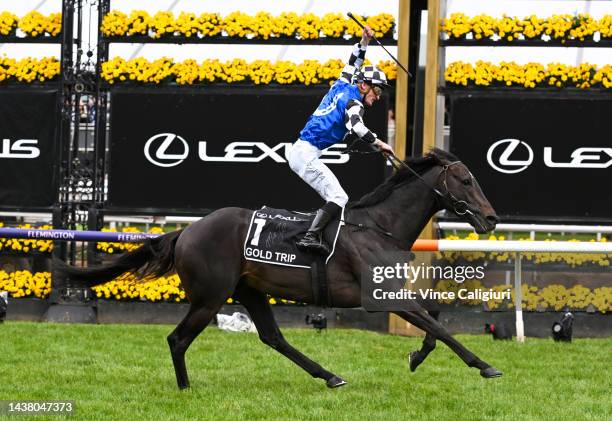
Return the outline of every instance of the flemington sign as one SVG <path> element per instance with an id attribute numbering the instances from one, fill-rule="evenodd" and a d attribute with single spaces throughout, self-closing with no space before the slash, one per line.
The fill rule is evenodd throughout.
<path id="1" fill-rule="evenodd" d="M 136 233 L 104 232 L 94 231 L 52 230 L 7 228 L 0 227 L 0 238 L 40 239 L 67 241 L 91 241 L 114 242 L 143 242 L 150 238 L 158 237 L 157 235 Z"/>

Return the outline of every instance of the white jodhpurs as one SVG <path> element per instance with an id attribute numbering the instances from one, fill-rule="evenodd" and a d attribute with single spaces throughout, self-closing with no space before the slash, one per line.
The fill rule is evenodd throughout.
<path id="1" fill-rule="evenodd" d="M 320 159 L 322 151 L 308 142 L 302 140 L 298 140 L 289 148 L 287 148 L 286 157 L 290 167 L 293 171 L 317 192 L 326 202 L 333 202 L 343 208 L 348 201 L 348 196 L 333 173 Z"/>

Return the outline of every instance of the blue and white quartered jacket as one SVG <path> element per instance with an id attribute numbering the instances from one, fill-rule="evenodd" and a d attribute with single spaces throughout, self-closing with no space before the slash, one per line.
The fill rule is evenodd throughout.
<path id="1" fill-rule="evenodd" d="M 304 128 L 300 133 L 300 139 L 308 142 L 321 150 L 341 141 L 348 131 L 352 131 L 364 140 L 373 143 L 377 137 L 364 125 L 363 120 L 364 107 L 361 101 L 362 97 L 358 87 L 352 83 L 353 78 L 364 63 L 366 48 L 356 43 L 348 63 L 344 68 L 340 77 L 332 86 L 329 91 L 324 97 L 316 111 L 310 116 Z"/>

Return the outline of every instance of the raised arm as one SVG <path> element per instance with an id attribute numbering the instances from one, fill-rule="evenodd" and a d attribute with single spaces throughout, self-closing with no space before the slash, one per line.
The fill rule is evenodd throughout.
<path id="1" fill-rule="evenodd" d="M 362 37 L 361 41 L 353 46 L 353 50 L 347 63 L 344 67 L 341 74 L 340 79 L 348 83 L 351 83 L 353 77 L 364 63 L 366 51 L 368 45 L 373 35 L 373 32 L 369 26 L 366 26 L 363 31 Z"/>

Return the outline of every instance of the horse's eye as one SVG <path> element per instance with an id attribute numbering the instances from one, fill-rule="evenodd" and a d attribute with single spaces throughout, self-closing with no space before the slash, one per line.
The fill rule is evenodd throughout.
<path id="1" fill-rule="evenodd" d="M 463 184 L 467 186 L 471 185 L 471 179 L 466 179 L 462 181 Z"/>

